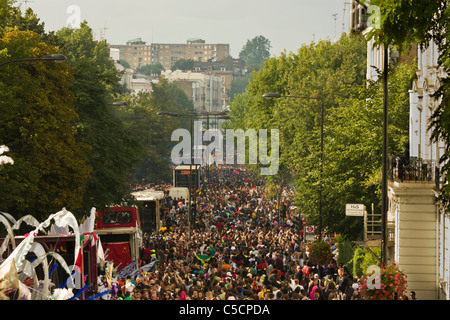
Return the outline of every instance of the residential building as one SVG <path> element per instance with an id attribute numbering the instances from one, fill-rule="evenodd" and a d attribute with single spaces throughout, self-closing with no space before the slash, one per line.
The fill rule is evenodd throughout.
<path id="1" fill-rule="evenodd" d="M 187 39 L 186 43 L 179 44 L 173 43 L 156 43 L 148 44 L 140 38 L 130 40 L 124 45 L 111 45 L 110 48 L 116 48 L 120 50 L 120 59 L 123 59 L 130 64 L 130 68 L 135 69 L 143 65 L 161 63 L 166 70 L 171 68 L 176 61 L 182 59 L 190 59 L 197 62 L 216 61 L 224 59 L 230 56 L 230 51 L 229 44 L 214 44 L 206 43 L 204 39 L 194 38 Z"/>
<path id="2" fill-rule="evenodd" d="M 155 80 L 152 80 L 148 77 L 143 76 L 141 75 L 137 75 L 131 68 L 126 68 L 115 61 L 115 65 L 118 70 L 123 72 L 122 78 L 120 82 L 123 85 L 133 94 L 137 94 L 139 92 L 152 92 L 152 88 L 151 83 Z"/>
<path id="3" fill-rule="evenodd" d="M 243 72 L 243 68 L 239 68 L 235 60 L 229 56 L 228 58 L 218 61 L 196 62 L 193 71 L 216 76 L 221 78 L 223 83 L 222 91 L 222 98 L 226 107 L 230 104 L 230 98 L 228 95 L 231 89 L 231 85 L 233 80 L 237 77 L 242 76 Z"/>
<path id="4" fill-rule="evenodd" d="M 195 110 L 199 112 L 211 112 L 222 111 L 227 105 L 223 95 L 225 89 L 223 78 L 210 74 L 189 71 L 185 72 L 178 70 L 175 71 L 167 70 L 160 74 L 177 85 L 185 92 L 189 99 L 193 101 Z"/>

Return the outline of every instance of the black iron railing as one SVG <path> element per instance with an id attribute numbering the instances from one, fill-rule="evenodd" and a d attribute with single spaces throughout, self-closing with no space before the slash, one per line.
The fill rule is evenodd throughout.
<path id="1" fill-rule="evenodd" d="M 436 161 L 428 160 L 424 160 L 419 158 L 413 157 L 405 158 L 407 157 L 399 157 L 389 156 L 389 166 L 388 168 L 389 180 L 393 181 L 408 182 L 427 182 L 436 183 L 437 186 L 439 186 L 439 169 L 436 165 Z"/>

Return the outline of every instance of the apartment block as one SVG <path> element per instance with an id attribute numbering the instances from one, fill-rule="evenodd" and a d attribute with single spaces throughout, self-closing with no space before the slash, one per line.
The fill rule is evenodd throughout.
<path id="1" fill-rule="evenodd" d="M 120 53 L 120 59 L 123 59 L 129 63 L 131 69 L 135 69 L 143 65 L 161 63 L 165 69 L 170 69 L 177 60 L 184 59 L 190 59 L 197 62 L 216 61 L 224 59 L 230 55 L 229 44 L 210 44 L 199 38 L 193 38 L 187 39 L 186 43 L 181 44 L 167 43 L 156 43 L 148 44 L 140 38 L 130 40 L 124 45 L 110 45 L 110 47 L 119 49 Z"/>

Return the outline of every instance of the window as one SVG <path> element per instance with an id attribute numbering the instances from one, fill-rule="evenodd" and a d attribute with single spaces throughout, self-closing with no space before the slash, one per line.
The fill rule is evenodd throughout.
<path id="1" fill-rule="evenodd" d="M 130 211 L 115 211 L 111 212 L 104 212 L 103 215 L 103 223 L 106 224 L 116 224 L 131 223 L 132 221 L 132 215 Z"/>

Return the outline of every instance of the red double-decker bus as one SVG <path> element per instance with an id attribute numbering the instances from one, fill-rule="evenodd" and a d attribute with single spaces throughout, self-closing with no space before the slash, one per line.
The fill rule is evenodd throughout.
<path id="1" fill-rule="evenodd" d="M 100 238 L 106 259 L 114 261 L 114 267 L 120 270 L 132 262 L 139 259 L 139 254 L 142 243 L 142 230 L 137 207 L 114 207 L 108 207 L 101 211 L 97 211 L 96 229 L 95 232 Z"/>

